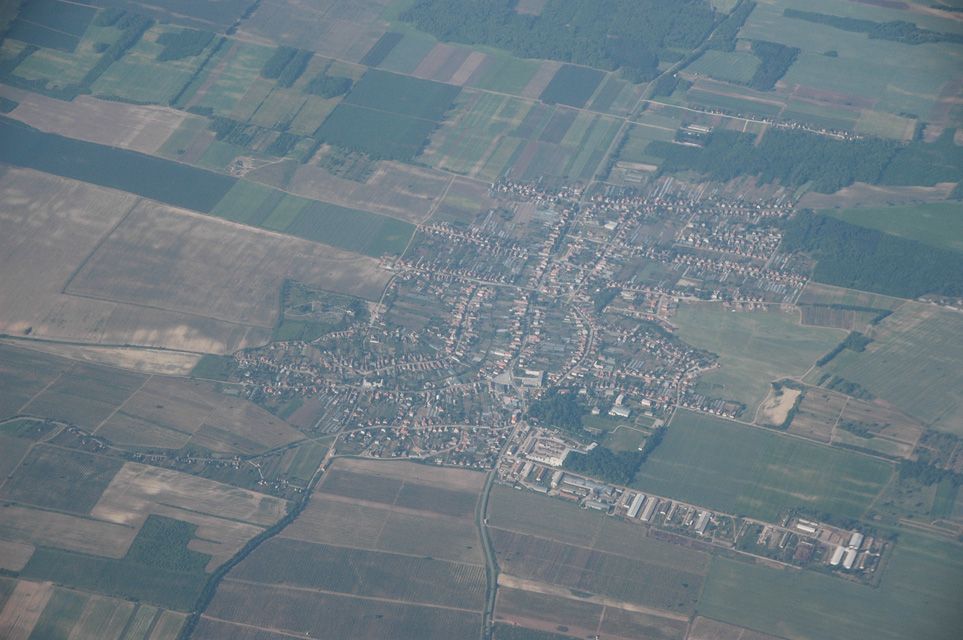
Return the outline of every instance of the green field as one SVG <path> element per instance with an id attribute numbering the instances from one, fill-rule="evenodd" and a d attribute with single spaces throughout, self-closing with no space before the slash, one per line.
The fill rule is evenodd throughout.
<path id="1" fill-rule="evenodd" d="M 376 66 L 393 72 L 407 74 L 414 71 L 427 54 L 434 48 L 437 42 L 433 39 L 416 35 L 404 35 L 402 39 L 394 45 L 390 51 Z"/>
<path id="2" fill-rule="evenodd" d="M 872 135 L 900 140 L 906 138 L 908 131 L 908 124 L 913 123 L 911 119 L 901 116 L 868 109 L 862 111 L 856 126 L 856 131 L 861 134 Z M 909 132 L 913 132 L 910 127 Z"/>
<path id="3" fill-rule="evenodd" d="M 824 328 L 800 326 L 798 315 L 779 312 L 755 312 L 741 313 L 731 312 L 719 305 L 689 305 L 681 305 L 672 321 L 678 328 L 677 335 L 694 347 L 718 354 L 722 371 L 704 374 L 696 390 L 712 397 L 719 397 L 743 403 L 747 406 L 749 417 L 768 392 L 770 382 L 781 377 L 803 375 L 815 361 L 836 345 L 845 336 L 842 331 Z"/>
<path id="4" fill-rule="evenodd" d="M 701 615 L 783 637 L 833 638 L 839 640 L 926 638 L 932 640 L 957 638 L 963 621 L 963 609 L 959 608 L 958 596 L 963 574 L 963 555 L 958 545 L 901 532 L 892 559 L 877 589 L 809 571 L 777 570 L 718 557 L 714 559 L 697 612 Z"/>
<path id="5" fill-rule="evenodd" d="M 235 43 L 226 57 L 227 63 L 219 72 L 214 83 L 203 91 L 203 95 L 195 95 L 190 102 L 194 105 L 212 109 L 214 115 L 229 116 L 258 77 L 260 70 L 273 52 L 274 48 L 250 43 Z"/>
<path id="6" fill-rule="evenodd" d="M 492 488 L 488 504 L 488 513 L 491 526 L 519 531 L 572 544 L 590 545 L 605 516 L 596 511 L 580 509 L 577 504 L 555 498 L 548 498 L 531 492 L 515 490 L 497 485 Z"/>
<path id="7" fill-rule="evenodd" d="M 861 353 L 847 351 L 831 362 L 822 370 L 859 384 L 869 391 L 931 427 L 963 435 L 963 369 L 958 364 L 963 361 L 963 343 L 958 339 L 963 333 L 963 317 L 959 313 L 916 303 L 907 303 L 880 323 L 881 335 Z"/>
<path id="8" fill-rule="evenodd" d="M 63 589 L 55 589 L 43 610 L 32 632 L 30 637 L 50 639 L 61 638 L 66 639 L 79 619 L 88 601 L 89 597 L 83 594 Z"/>
<path id="9" fill-rule="evenodd" d="M 49 581 L 83 590 L 126 599 L 138 599 L 158 606 L 184 611 L 190 610 L 207 580 L 207 574 L 201 573 L 175 572 L 122 560 L 118 560 L 48 548 L 38 548 L 19 575 L 24 578 Z"/>
<path id="10" fill-rule="evenodd" d="M 41 132 L 6 120 L 0 120 L 0 137 L 5 141 L 0 147 L 0 161 L 102 186 L 122 190 L 165 203 L 202 212 L 209 212 L 236 182 L 236 178 L 217 174 L 171 161 L 134 152 Z"/>
<path id="11" fill-rule="evenodd" d="M 779 115 L 783 105 L 752 100 L 695 89 L 690 89 L 685 96 L 685 101 L 695 105 L 728 112 L 738 115 L 754 115 L 758 117 L 775 117 Z"/>
<path id="12" fill-rule="evenodd" d="M 343 103 L 378 111 L 383 111 L 416 118 L 438 121 L 442 119 L 460 90 L 459 88 L 446 84 L 373 69 L 364 74 L 344 99 Z"/>
<path id="13" fill-rule="evenodd" d="M 852 130 L 855 126 L 860 112 L 847 109 L 821 106 L 801 101 L 790 100 L 780 115 L 780 119 L 801 122 L 832 130 Z"/>
<path id="14" fill-rule="evenodd" d="M 749 82 L 760 63 L 760 59 L 749 51 L 740 51 L 726 52 L 710 49 L 692 63 L 685 68 L 687 72 L 710 77 L 719 80 L 728 82 L 745 83 Z"/>
<path id="15" fill-rule="evenodd" d="M 478 81 L 475 86 L 481 89 L 513 95 L 520 95 L 530 81 L 538 71 L 541 65 L 538 61 L 515 58 L 507 55 L 498 55 L 492 65 Z"/>
<path id="16" fill-rule="evenodd" d="M 415 227 L 411 223 L 381 215 L 290 195 L 270 187 L 241 180 L 223 197 L 211 211 L 211 215 L 247 225 L 268 229 L 370 256 L 379 257 L 385 253 L 400 255 L 410 239 Z"/>
<path id="17" fill-rule="evenodd" d="M 404 116 L 395 113 L 373 110 L 342 102 L 332 112 L 314 133 L 314 137 L 325 142 L 370 155 L 376 158 L 410 161 L 420 152 L 428 137 L 437 126 L 437 121 Z"/>
<path id="18" fill-rule="evenodd" d="M 4 485 L 0 494 L 4 499 L 22 502 L 47 508 L 85 514 L 93 508 L 106 488 L 123 464 L 120 460 L 46 446 L 38 445 L 33 448 L 22 463 Z"/>
<path id="19" fill-rule="evenodd" d="M 728 513 L 775 521 L 780 510 L 788 508 L 807 508 L 831 514 L 838 518 L 860 518 L 890 478 L 893 468 L 890 463 L 849 452 L 817 445 L 777 433 L 687 411 L 680 411 L 673 420 L 663 441 L 643 465 L 633 484 L 638 489 Z"/>
<path id="20" fill-rule="evenodd" d="M 559 104 L 579 108 L 583 107 L 592 96 L 605 76 L 604 72 L 594 69 L 566 64 L 559 69 L 540 96 L 541 100 L 548 104 Z"/>
<path id="21" fill-rule="evenodd" d="M 840 305 L 846 307 L 860 307 L 870 309 L 895 309 L 907 302 L 903 299 L 874 293 L 837 287 L 815 283 L 810 281 L 798 299 L 798 304 Z"/>
<path id="22" fill-rule="evenodd" d="M 857 225 L 874 229 L 934 246 L 963 252 L 963 202 L 941 202 L 899 206 L 863 207 L 844 209 L 821 209 L 820 213 Z"/>

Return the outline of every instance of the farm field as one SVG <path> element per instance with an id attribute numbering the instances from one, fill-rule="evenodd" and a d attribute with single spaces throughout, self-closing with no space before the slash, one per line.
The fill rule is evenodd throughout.
<path id="1" fill-rule="evenodd" d="M 700 615 L 782 637 L 831 637 L 843 640 L 871 637 L 882 639 L 916 637 L 948 640 L 957 636 L 958 625 L 963 621 L 955 596 L 963 560 L 958 545 L 902 532 L 891 562 L 879 587 L 875 589 L 809 571 L 782 571 L 719 557 L 714 559 L 698 609 Z"/>
<path id="2" fill-rule="evenodd" d="M 717 80 L 728 82 L 745 83 L 752 79 L 752 77 L 760 63 L 760 59 L 749 51 L 740 51 L 726 52 L 714 50 L 708 50 L 695 61 L 686 67 L 686 72 L 698 75 L 707 76 Z"/>
<path id="3" fill-rule="evenodd" d="M 410 463 L 338 458 L 324 476 L 306 508 L 292 524 L 256 550 L 226 576 L 198 628 L 199 637 L 226 637 L 240 624 L 267 630 L 327 632 L 338 628 L 338 637 L 371 637 L 357 634 L 379 633 L 386 637 L 403 637 L 417 631 L 419 637 L 447 637 L 446 625 L 469 636 L 480 628 L 486 581 L 475 525 L 475 502 L 485 476 L 468 471 L 434 468 Z M 262 609 L 251 606 L 252 598 L 260 602 L 284 602 L 284 606 Z"/>
<path id="4" fill-rule="evenodd" d="M 963 329 L 963 321 L 957 313 L 918 303 L 908 303 L 878 324 L 879 333 L 863 354 L 847 353 L 826 365 L 824 371 L 858 384 L 929 427 L 963 435 L 963 399 L 957 392 L 963 379 L 958 363 L 963 357 L 957 337 Z"/>
<path id="5" fill-rule="evenodd" d="M 618 600 L 672 612 L 690 612 L 697 602 L 704 574 L 681 570 L 669 564 L 606 553 L 524 534 L 505 531 L 497 528 L 492 530 L 492 539 L 500 571 L 516 577 L 598 594 Z M 651 541 L 654 546 L 670 544 Z"/>
<path id="6" fill-rule="evenodd" d="M 846 396 L 833 392 L 809 386 L 787 430 L 790 433 L 802 436 L 820 442 L 827 443 L 831 441 L 833 431 L 843 409 L 850 399 Z"/>
<path id="7" fill-rule="evenodd" d="M 869 292 L 865 292 L 812 282 L 809 282 L 797 300 L 797 304 L 802 305 L 814 304 L 825 305 L 835 305 L 885 310 L 893 310 L 903 305 L 906 301 L 902 299 Z"/>
<path id="8" fill-rule="evenodd" d="M 874 229 L 934 246 L 963 252 L 963 203 L 954 202 L 930 203 L 907 206 L 881 207 L 861 207 L 846 209 L 821 209 L 820 213 L 857 225 Z"/>
<path id="9" fill-rule="evenodd" d="M 846 451 L 832 449 L 771 432 L 721 419 L 682 411 L 674 419 L 663 441 L 642 467 L 633 484 L 638 489 L 724 512 L 775 521 L 780 511 L 787 508 L 806 508 L 832 514 L 841 518 L 860 518 L 888 481 L 894 468 L 890 463 Z"/>
<path id="10" fill-rule="evenodd" d="M 37 445 L 31 449 L 17 468 L 6 480 L 0 489 L 0 496 L 9 501 L 84 515 L 89 513 L 123 465 L 121 461 L 100 456 L 42 445 Z"/>
<path id="11" fill-rule="evenodd" d="M 840 331 L 822 328 L 800 326 L 798 315 L 778 312 L 761 312 L 733 313 L 720 306 L 698 305 L 682 305 L 671 321 L 678 326 L 678 335 L 692 345 L 719 354 L 722 370 L 704 375 L 698 387 L 699 392 L 712 397 L 720 397 L 745 404 L 750 415 L 768 392 L 769 382 L 781 377 L 803 375 L 817 359 L 835 346 L 845 335 Z"/>
<path id="12" fill-rule="evenodd" d="M 555 74 L 539 97 L 546 104 L 560 104 L 579 108 L 584 107 L 586 103 L 592 96 L 606 75 L 602 72 L 594 69 L 572 65 L 563 65 Z"/>

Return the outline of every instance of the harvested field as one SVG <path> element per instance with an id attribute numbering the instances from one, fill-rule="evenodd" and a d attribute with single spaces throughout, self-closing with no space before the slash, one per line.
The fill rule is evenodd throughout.
<path id="1" fill-rule="evenodd" d="M 787 431 L 820 442 L 829 443 L 836 423 L 847 401 L 847 396 L 815 387 L 809 387 Z"/>
<path id="2" fill-rule="evenodd" d="M 53 588 L 50 583 L 38 583 L 21 580 L 17 582 L 15 590 L 8 599 L 3 609 L 0 613 L 0 636 L 8 640 L 28 640 L 45 607 L 53 594 Z"/>
<path id="3" fill-rule="evenodd" d="M 13 340 L 3 341 L 30 350 L 73 360 L 119 368 L 140 373 L 176 376 L 187 376 L 201 359 L 201 354 L 121 347 L 102 347 Z"/>
<path id="4" fill-rule="evenodd" d="M 525 98 L 538 98 L 545 90 L 548 86 L 558 70 L 562 67 L 562 63 L 551 61 L 543 61 L 538 69 L 518 95 Z"/>
<path id="5" fill-rule="evenodd" d="M 79 96 L 69 103 L 37 94 L 29 93 L 22 98 L 19 105 L 9 116 L 39 130 L 79 139 L 99 144 L 122 148 L 154 155 L 164 142 L 187 120 L 203 120 L 199 117 L 167 107 L 137 105 L 94 98 L 90 96 Z"/>
<path id="6" fill-rule="evenodd" d="M 493 529 L 492 538 L 501 571 L 522 578 L 599 594 L 620 600 L 673 612 L 692 611 L 698 599 L 704 574 L 681 570 L 671 566 L 592 550 L 529 535 Z"/>
<path id="7" fill-rule="evenodd" d="M 87 515 L 124 464 L 120 460 L 42 445 L 37 445 L 32 448 L 16 471 L 9 477 L 0 490 L 0 496 L 7 500 L 21 502 L 47 508 L 67 511 Z"/>
<path id="8" fill-rule="evenodd" d="M 895 309 L 905 303 L 903 299 L 872 293 L 811 282 L 808 282 L 797 303 L 803 305 L 813 305 L 817 304 L 860 307 L 876 309 Z"/>
<path id="9" fill-rule="evenodd" d="M 144 201 L 138 205 L 84 264 L 65 289 L 68 294 L 100 300 L 148 306 L 170 311 L 201 315 L 229 323 L 272 328 L 276 321 L 278 292 L 285 278 L 320 285 L 327 289 L 357 295 L 370 286 L 364 275 L 373 275 L 376 268 L 372 261 L 349 253 L 250 229 Z"/>
<path id="10" fill-rule="evenodd" d="M 5 479 L 0 482 L 5 482 L 6 479 L 20 463 L 32 445 L 28 440 L 0 435 L 0 468 L 0 479 Z"/>
<path id="11" fill-rule="evenodd" d="M 34 545 L 0 540 L 0 569 L 16 572 L 20 571 L 26 564 L 29 560 L 35 549 Z M 4 526 L 2 531 L 5 536 L 5 526 Z"/>
<path id="12" fill-rule="evenodd" d="M 955 183 L 940 183 L 932 187 L 910 186 L 875 186 L 862 183 L 855 183 L 832 194 L 822 194 L 810 191 L 803 195 L 798 202 L 799 207 L 817 209 L 844 208 L 858 206 L 880 206 L 910 204 L 921 202 L 944 202 Z"/>
<path id="13" fill-rule="evenodd" d="M 857 315 L 855 310 L 851 309 L 836 309 L 825 307 L 819 307 L 807 305 L 800 305 L 801 317 L 801 324 L 809 326 L 816 326 L 849 330 L 855 329 Z"/>
<path id="14" fill-rule="evenodd" d="M 20 409 L 59 375 L 68 365 L 59 359 L 23 349 L 0 342 L 0 419 L 8 418 L 20 413 Z"/>
<path id="15" fill-rule="evenodd" d="M 757 421 L 761 420 L 761 423 L 773 426 L 781 426 L 786 420 L 796 400 L 802 392 L 788 387 L 775 391 L 770 391 L 770 393 L 760 406 L 758 412 Z"/>
<path id="16" fill-rule="evenodd" d="M 126 601 L 98 596 L 89 596 L 69 636 L 72 640 L 91 639 L 115 640 L 121 637 L 137 605 Z"/>
<path id="17" fill-rule="evenodd" d="M 95 517 L 111 522 L 140 525 L 150 512 L 190 522 L 196 521 L 192 514 L 208 514 L 218 518 L 235 520 L 263 526 L 275 523 L 285 513 L 285 502 L 279 499 L 178 472 L 129 462 L 124 464 L 91 513 Z M 236 524 L 226 520 L 222 525 L 231 530 Z M 199 537 L 211 537 L 200 532 Z"/>
<path id="18" fill-rule="evenodd" d="M 235 627 L 223 628 L 215 634 L 205 623 L 211 619 L 301 635 L 307 633 L 315 637 L 330 637 L 345 640 L 367 640 L 374 638 L 416 639 L 420 640 L 460 638 L 470 638 L 478 635 L 482 620 L 479 612 L 406 604 L 334 594 L 318 593 L 227 581 L 220 585 L 199 626 L 196 635 L 202 638 L 237 638 Z"/>
<path id="19" fill-rule="evenodd" d="M 39 510 L 13 505 L 0 506 L 0 538 L 17 543 L 61 548 L 72 551 L 114 558 L 123 558 L 137 533 L 137 527 L 133 526 L 101 521 L 48 511 Z"/>
<path id="20" fill-rule="evenodd" d="M 400 478 L 460 491 L 480 491 L 485 479 L 485 475 L 479 472 L 452 468 L 438 468 L 416 463 L 340 458 L 330 467 L 340 469 L 389 478 Z"/>
<path id="21" fill-rule="evenodd" d="M 91 430 L 110 416 L 115 409 L 124 402 L 148 380 L 147 376 L 92 364 L 77 363 L 67 369 L 20 410 L 26 414 L 65 422 Z"/>
<path id="22" fill-rule="evenodd" d="M 880 401 L 870 402 L 858 400 L 850 400 L 847 404 L 840 417 L 840 422 L 848 421 L 856 423 L 880 436 L 902 442 L 911 445 L 915 445 L 923 431 L 923 427 L 915 420 Z"/>

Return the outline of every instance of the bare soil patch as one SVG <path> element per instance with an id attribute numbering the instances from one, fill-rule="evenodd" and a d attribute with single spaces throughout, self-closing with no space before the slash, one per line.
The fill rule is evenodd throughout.
<path id="1" fill-rule="evenodd" d="M 779 426 L 783 424 L 788 416 L 788 414 L 796 400 L 801 393 L 799 390 L 784 387 L 779 390 L 770 390 L 769 394 L 759 408 L 759 418 L 763 424 L 768 424 L 774 426 Z"/>

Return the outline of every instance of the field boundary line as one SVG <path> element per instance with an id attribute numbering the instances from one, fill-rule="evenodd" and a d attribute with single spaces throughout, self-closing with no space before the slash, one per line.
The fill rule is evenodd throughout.
<path id="1" fill-rule="evenodd" d="M 419 606 L 458 611 L 481 615 L 479 610 L 439 604 L 426 603 L 406 600 L 362 595 L 286 584 L 270 584 L 262 582 L 225 577 L 223 582 L 231 582 L 261 587 L 266 586 L 281 590 L 307 592 L 373 601 L 384 602 L 406 606 Z"/>
<path id="2" fill-rule="evenodd" d="M 94 436 L 100 428 L 115 415 L 138 393 L 151 381 L 155 374 L 150 374 L 140 387 L 133 391 L 125 400 L 115 407 L 112 412 L 89 433 Z M 189 435 L 185 433 L 184 435 Z"/>
<path id="3" fill-rule="evenodd" d="M 333 547 L 393 555 L 423 559 L 429 559 L 438 562 L 461 565 L 472 567 L 483 567 L 483 564 L 433 557 L 416 554 L 388 550 L 376 548 L 362 547 L 344 544 L 336 544 L 306 539 L 285 534 L 279 533 L 276 537 L 282 539 L 308 543 L 323 546 Z"/>
<path id="4" fill-rule="evenodd" d="M 239 327 L 255 328 L 274 330 L 274 325 L 267 326 L 258 324 L 244 323 L 207 315 L 202 315 L 187 311 L 127 301 L 113 299 L 91 295 L 80 294 L 64 292 L 63 295 L 77 298 L 130 306 L 134 307 L 179 314 L 196 318 L 211 320 Z M 99 345 L 91 344 L 86 346 L 101 346 Z"/>
<path id="5" fill-rule="evenodd" d="M 62 295 L 70 295 L 67 290 L 75 278 L 85 267 L 91 258 L 100 250 L 103 245 L 116 231 L 123 222 L 126 221 L 131 214 L 140 204 L 143 198 L 138 195 L 135 200 L 127 211 L 116 224 L 111 227 L 96 244 L 87 257 L 82 261 L 74 272 L 67 280 L 60 292 Z"/>
<path id="6" fill-rule="evenodd" d="M 295 634 L 271 627 L 264 627 L 248 623 L 244 623 L 225 619 L 205 614 L 203 614 L 199 617 L 240 627 L 259 630 L 301 640 L 306 636 L 303 635 Z"/>

